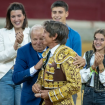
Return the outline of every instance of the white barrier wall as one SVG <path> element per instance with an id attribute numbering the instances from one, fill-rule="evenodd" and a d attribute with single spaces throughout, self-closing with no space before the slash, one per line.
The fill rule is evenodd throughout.
<path id="1" fill-rule="evenodd" d="M 93 39 L 93 35 L 96 29 L 103 28 L 105 28 L 105 22 L 97 21 L 85 21 L 71 20 L 67 20 L 67 22 L 66 22 L 70 27 L 78 32 L 81 36 L 82 41 L 92 41 Z M 29 27 L 33 26 L 35 24 L 44 24 L 42 23 L 46 20 L 50 20 L 48 19 L 28 19 L 28 21 Z M 5 25 L 5 18 L 0 18 L 0 28 L 4 27 Z"/>

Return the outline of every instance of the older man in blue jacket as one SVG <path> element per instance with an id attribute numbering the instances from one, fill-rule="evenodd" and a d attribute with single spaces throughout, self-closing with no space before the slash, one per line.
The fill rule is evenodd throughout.
<path id="1" fill-rule="evenodd" d="M 31 42 L 24 46 L 18 49 L 17 53 L 16 64 L 14 65 L 13 80 L 15 84 L 19 84 L 23 83 L 23 86 L 21 96 L 21 105 L 40 105 L 41 103 L 41 98 L 37 98 L 35 97 L 33 92 L 32 91 L 32 86 L 36 81 L 38 76 L 38 72 L 41 70 L 37 70 L 36 66 L 35 66 L 41 58 L 41 54 L 45 48 L 45 46 L 43 44 L 43 35 L 42 37 L 43 31 L 43 27 L 40 25 L 37 25 L 33 26 L 30 30 L 30 32 Z"/>

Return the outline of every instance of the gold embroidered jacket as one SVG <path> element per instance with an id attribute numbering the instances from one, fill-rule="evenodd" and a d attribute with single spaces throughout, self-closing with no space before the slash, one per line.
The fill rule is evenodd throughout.
<path id="1" fill-rule="evenodd" d="M 73 63 L 74 59 L 73 59 L 76 55 L 76 54 L 73 50 L 68 47 L 64 45 L 60 45 L 56 50 L 54 54 L 49 60 L 44 71 L 43 67 L 41 71 L 39 74 L 37 82 L 38 83 L 45 89 L 49 90 L 49 98 L 52 104 L 53 105 L 74 105 L 72 98 L 72 95 L 75 94 L 80 91 L 81 85 L 81 79 L 79 71 L 80 71 L 80 68 L 77 68 L 77 66 L 74 66 Z M 49 50 L 48 48 L 43 54 L 43 62 L 45 62 L 47 54 L 48 54 Z M 42 103 L 44 104 L 42 105 L 50 105 L 48 104 Z"/>

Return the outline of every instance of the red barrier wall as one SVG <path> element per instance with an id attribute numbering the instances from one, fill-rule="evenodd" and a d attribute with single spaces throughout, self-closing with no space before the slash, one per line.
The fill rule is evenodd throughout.
<path id="1" fill-rule="evenodd" d="M 105 0 L 63 0 L 68 3 L 69 7 L 69 15 L 68 19 L 84 20 L 97 21 L 105 21 Z M 57 0 L 17 0 L 17 2 L 22 2 L 25 7 L 27 14 L 28 18 L 38 19 L 42 19 L 51 18 L 50 13 L 51 12 L 50 7 L 53 2 Z M 14 2 L 14 0 L 2 0 L 2 2 L 0 4 L 0 8 L 1 14 L 0 12 L 0 17 L 5 17 L 7 8 L 11 2 Z"/>

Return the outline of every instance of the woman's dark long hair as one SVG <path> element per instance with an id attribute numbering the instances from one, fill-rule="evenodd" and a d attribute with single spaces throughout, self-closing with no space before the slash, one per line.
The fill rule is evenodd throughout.
<path id="1" fill-rule="evenodd" d="M 6 24 L 5 28 L 9 29 L 9 30 L 13 28 L 13 24 L 11 22 L 10 18 L 10 14 L 12 10 L 21 10 L 23 15 L 25 16 L 25 18 L 23 24 L 22 29 L 26 29 L 24 28 L 28 26 L 28 23 L 26 14 L 23 4 L 16 2 L 12 3 L 11 3 L 8 8 L 7 10 L 6 19 Z"/>

